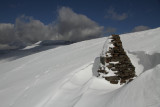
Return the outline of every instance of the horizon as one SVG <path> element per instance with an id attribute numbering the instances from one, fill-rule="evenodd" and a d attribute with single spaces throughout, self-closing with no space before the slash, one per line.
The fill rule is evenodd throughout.
<path id="1" fill-rule="evenodd" d="M 5 45 L 10 46 L 10 44 L 14 44 L 16 42 L 30 43 L 34 43 L 41 40 L 67 40 L 75 42 L 85 40 L 102 36 L 107 36 L 111 34 L 123 34 L 127 33 L 140 31 L 157 28 L 160 24 L 160 13 L 159 15 L 160 7 L 160 0 L 133 0 L 135 1 L 127 0 L 121 0 L 123 1 L 115 0 L 101 0 L 97 2 L 96 0 L 77 1 L 69 0 L 53 0 L 55 1 L 50 0 L 44 1 L 17 0 L 11 1 L 13 0 L 2 0 L 0 6 L 0 11 L 1 15 L 0 20 L 0 45 Z"/>

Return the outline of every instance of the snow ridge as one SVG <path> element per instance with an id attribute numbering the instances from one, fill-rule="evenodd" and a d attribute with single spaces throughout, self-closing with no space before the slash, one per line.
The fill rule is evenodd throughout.
<path id="1" fill-rule="evenodd" d="M 122 86 L 108 83 L 109 82 L 102 78 L 97 78 L 95 73 L 96 65 L 100 59 L 99 57 L 102 51 L 103 45 L 106 47 L 108 43 L 104 44 L 107 38 L 100 38 L 81 42 L 48 50 L 41 52 L 28 55 L 20 58 L 16 58 L 10 61 L 11 60 L 3 59 L 7 62 L 0 62 L 0 107 L 117 107 L 160 107 L 160 84 L 159 86 L 160 80 L 160 64 L 159 60 L 160 52 L 160 28 L 146 31 L 120 35 L 123 45 L 124 49 L 135 67 L 137 78 L 128 84 Z"/>

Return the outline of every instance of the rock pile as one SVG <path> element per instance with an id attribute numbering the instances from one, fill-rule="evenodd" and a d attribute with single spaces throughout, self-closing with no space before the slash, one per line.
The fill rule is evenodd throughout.
<path id="1" fill-rule="evenodd" d="M 123 48 L 122 43 L 120 39 L 119 35 L 111 35 L 113 36 L 109 38 L 110 46 L 108 48 L 106 54 L 105 52 L 105 56 L 101 56 L 100 59 L 101 65 L 98 71 L 100 77 L 104 78 L 108 81 L 110 81 L 110 83 L 114 84 L 118 84 L 120 81 L 120 84 L 127 83 L 133 80 L 133 79 L 136 75 L 135 74 L 135 68 L 132 64 L 129 58 Z"/>

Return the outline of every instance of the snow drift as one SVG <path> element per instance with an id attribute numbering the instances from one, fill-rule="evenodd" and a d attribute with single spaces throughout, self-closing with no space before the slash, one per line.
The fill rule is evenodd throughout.
<path id="1" fill-rule="evenodd" d="M 135 67 L 136 74 L 139 76 L 135 80 L 123 86 L 118 84 L 119 85 L 114 85 L 101 78 L 97 78 L 95 75 L 98 68 L 99 59 L 104 43 L 107 45 L 106 41 L 107 37 L 85 41 L 55 48 L 32 54 L 22 57 L 18 58 L 18 57 L 11 61 L 5 58 L 6 62 L 0 62 L 0 107 L 117 107 L 115 106 L 124 107 L 159 107 L 160 105 L 160 84 L 160 60 L 159 62 L 160 54 L 160 41 L 160 28 L 156 29 L 146 31 L 127 34 L 120 35 L 124 48 L 131 60 L 131 61 Z"/>

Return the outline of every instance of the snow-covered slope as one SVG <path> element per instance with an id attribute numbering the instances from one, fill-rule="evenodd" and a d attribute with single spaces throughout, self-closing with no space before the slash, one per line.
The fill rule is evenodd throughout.
<path id="1" fill-rule="evenodd" d="M 145 51 L 145 52 L 150 54 L 154 53 L 158 53 L 156 52 L 160 53 L 160 47 L 159 49 L 160 43 L 160 28 L 155 28 L 157 29 L 153 29 L 145 31 L 138 32 L 132 33 L 124 34 L 120 36 L 122 41 L 123 41 L 123 45 L 125 49 L 132 51 Z"/>
<path id="2" fill-rule="evenodd" d="M 0 107 L 117 107 L 115 106 L 124 107 L 159 107 L 160 105 L 160 63 L 160 48 L 158 48 L 160 45 L 160 28 L 155 29 L 141 32 L 120 35 L 123 45 L 136 69 L 136 72 L 138 76 L 135 80 L 128 84 L 123 86 L 119 85 L 113 85 L 103 79 L 96 77 L 97 73 L 96 72 L 99 66 L 99 57 L 101 53 L 102 49 L 107 37 L 85 41 L 65 46 L 61 46 L 57 48 L 51 49 L 19 58 L 13 60 L 0 63 Z"/>

